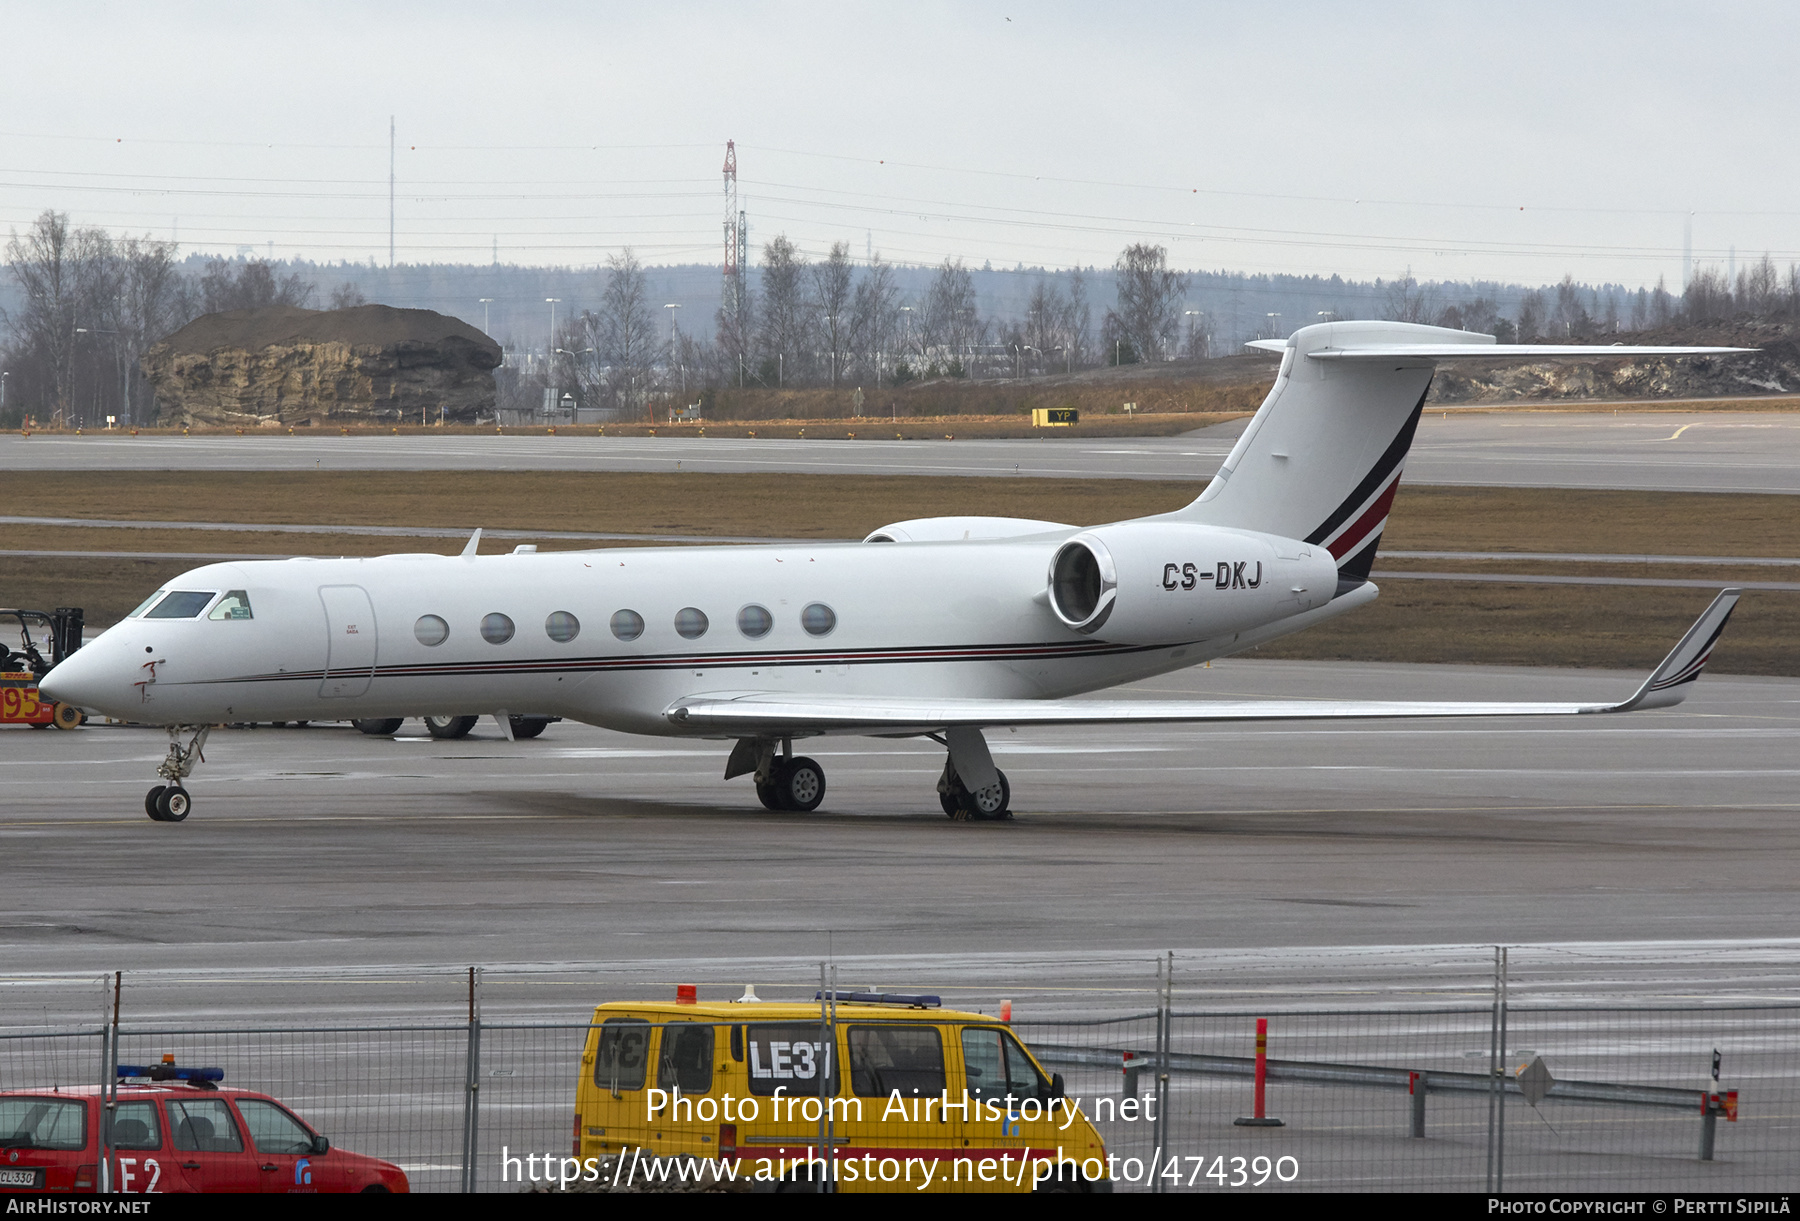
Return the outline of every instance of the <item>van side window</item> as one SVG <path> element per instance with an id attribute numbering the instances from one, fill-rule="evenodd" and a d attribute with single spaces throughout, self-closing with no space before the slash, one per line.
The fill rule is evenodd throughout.
<path id="1" fill-rule="evenodd" d="M 820 1070 L 824 1070 L 824 1093 L 834 1097 L 840 1089 L 831 1044 L 821 1043 L 819 1022 L 747 1025 L 746 1032 L 751 1092 L 756 1095 L 771 1096 L 778 1087 L 784 1087 L 784 1094 L 798 1096 L 818 1095 L 820 1091 Z"/>
<path id="2" fill-rule="evenodd" d="M 646 1076 L 650 1027 L 646 1020 L 633 1018 L 608 1019 L 603 1027 L 595 1060 L 594 1081 L 597 1086 L 610 1089 L 615 1094 L 623 1090 L 637 1090 L 643 1088 Z"/>
<path id="3" fill-rule="evenodd" d="M 853 1093 L 866 1097 L 888 1097 L 897 1088 L 903 1096 L 922 1095 L 940 1096 L 947 1086 L 941 1036 L 932 1026 L 851 1026 L 848 1033 Z"/>
<path id="4" fill-rule="evenodd" d="M 683 1023 L 666 1026 L 662 1035 L 657 1085 L 667 1091 L 678 1087 L 683 1094 L 698 1095 L 708 1093 L 711 1089 L 714 1046 L 714 1027 Z"/>
<path id="5" fill-rule="evenodd" d="M 1016 1099 L 1025 1098 L 1049 1099 L 1051 1083 L 1042 1076 L 1010 1033 L 993 1028 L 965 1028 L 961 1036 L 968 1092 L 973 1099 L 1000 1099 L 1009 1094 Z"/>

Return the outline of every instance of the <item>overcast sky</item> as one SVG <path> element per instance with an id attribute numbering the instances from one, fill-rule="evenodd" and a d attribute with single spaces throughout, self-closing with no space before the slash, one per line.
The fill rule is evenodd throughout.
<path id="1" fill-rule="evenodd" d="M 724 144 L 734 138 L 753 245 L 784 231 L 814 256 L 839 239 L 914 264 L 956 256 L 997 266 L 1109 265 L 1129 241 L 1165 243 L 1178 266 L 1241 271 L 1525 280 L 1680 284 L 1684 218 L 1691 210 L 1696 261 L 1800 256 L 1800 166 L 1793 154 L 1800 10 L 1784 4 L 766 4 L 468 4 L 437 0 L 427 4 L 5 4 L 0 56 L 0 226 L 22 227 L 46 207 L 68 211 L 77 222 L 179 239 L 184 249 L 387 262 L 389 116 L 398 124 L 398 261 L 509 262 L 591 265 L 630 245 L 646 263 L 711 262 L 720 258 Z"/>

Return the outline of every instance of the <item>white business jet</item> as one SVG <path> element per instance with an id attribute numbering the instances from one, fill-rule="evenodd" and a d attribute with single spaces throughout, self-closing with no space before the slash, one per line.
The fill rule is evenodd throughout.
<path id="1" fill-rule="evenodd" d="M 1700 673 L 1738 598 L 1724 590 L 1658 668 L 1627 699 L 1581 703 L 1092 700 L 1066 698 L 1240 652 L 1361 607 L 1377 597 L 1370 569 L 1437 363 L 1458 359 L 1720 355 L 1743 348 L 1500 346 L 1484 335 L 1401 323 L 1337 321 L 1256 345 L 1283 355 L 1273 388 L 1218 472 L 1192 504 L 1171 513 L 1092 527 L 1008 518 L 932 518 L 891 524 L 858 543 L 661 548 L 477 555 L 478 532 L 461 554 L 221 563 L 189 571 L 52 671 L 41 685 L 47 697 L 127 720 L 167 725 L 171 744 L 145 808 L 158 821 L 182 821 L 192 804 L 185 786 L 212 724 L 237 721 L 356 719 L 491 712 L 506 733 L 510 710 L 549 714 L 633 733 L 734 741 L 724 777 L 750 775 L 767 808 L 812 811 L 825 796 L 825 770 L 793 752 L 793 740 L 823 735 L 927 736 L 947 748 L 937 796 L 952 818 L 1007 817 L 1011 791 L 982 737 L 989 727 L 1318 719 L 1582 715 L 1677 704 Z"/>

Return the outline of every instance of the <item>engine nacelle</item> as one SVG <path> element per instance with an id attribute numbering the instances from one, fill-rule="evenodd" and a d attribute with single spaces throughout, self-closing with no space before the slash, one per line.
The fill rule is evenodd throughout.
<path id="1" fill-rule="evenodd" d="M 1037 520 L 984 516 L 960 516 L 913 519 L 884 526 L 868 535 L 863 541 L 869 543 L 970 541 L 1009 538 L 1076 529 L 1071 525 Z"/>
<path id="2" fill-rule="evenodd" d="M 1207 639 L 1259 626 L 1326 604 L 1335 596 L 1338 579 L 1335 559 L 1325 547 L 1249 531 L 1186 524 L 1150 522 L 1100 527 L 1076 534 L 1055 551 L 1048 574 L 1048 602 L 1056 616 L 1071 629 L 1120 643 L 1157 644 Z"/>

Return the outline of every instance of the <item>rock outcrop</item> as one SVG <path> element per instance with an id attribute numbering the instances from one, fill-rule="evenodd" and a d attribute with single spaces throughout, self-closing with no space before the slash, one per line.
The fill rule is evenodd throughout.
<path id="1" fill-rule="evenodd" d="M 1577 399 L 1622 400 L 1765 396 L 1800 392 L 1800 346 L 1788 326 L 1773 322 L 1737 321 L 1617 336 L 1620 344 L 1654 346 L 1727 346 L 1757 349 L 1753 353 L 1723 357 L 1635 358 L 1607 357 L 1606 349 L 1613 339 L 1585 341 L 1595 344 L 1594 361 L 1563 360 L 1545 363 L 1464 361 L 1441 366 L 1433 382 L 1430 403 L 1496 403 Z"/>
<path id="2" fill-rule="evenodd" d="M 492 370 L 500 365 L 503 351 L 495 341 L 461 320 L 428 310 L 367 305 L 328 311 L 273 307 L 203 315 L 153 347 L 140 360 L 144 375 L 154 389 L 159 422 L 172 425 L 201 424 L 274 427 L 342 422 L 437 421 L 469 422 L 495 409 L 496 389 Z"/>

